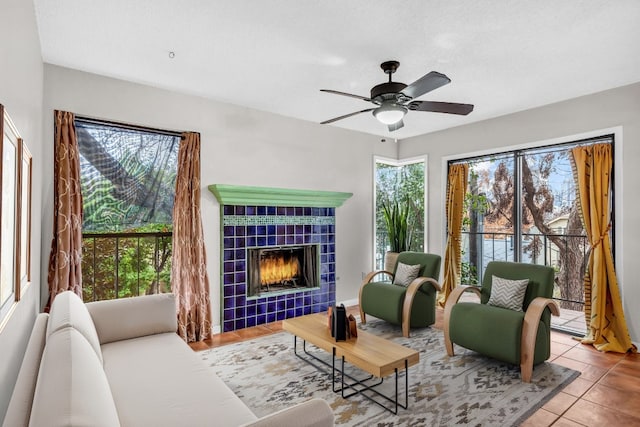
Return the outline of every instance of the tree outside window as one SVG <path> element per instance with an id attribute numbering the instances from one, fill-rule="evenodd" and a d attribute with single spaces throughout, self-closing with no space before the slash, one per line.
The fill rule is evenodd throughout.
<path id="1" fill-rule="evenodd" d="M 77 118 L 76 129 L 80 151 L 81 189 L 83 197 L 83 256 L 82 267 L 84 300 L 88 301 L 118 298 L 170 291 L 172 217 L 177 169 L 177 156 L 180 138 L 177 134 Z"/>

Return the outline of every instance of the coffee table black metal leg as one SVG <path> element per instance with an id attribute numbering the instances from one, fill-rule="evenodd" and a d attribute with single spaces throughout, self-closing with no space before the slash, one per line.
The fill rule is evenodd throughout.
<path id="1" fill-rule="evenodd" d="M 394 413 L 397 414 L 398 410 L 398 370 L 399 369 L 395 368 L 395 409 Z M 406 377 L 405 381 L 407 379 Z"/>
<path id="2" fill-rule="evenodd" d="M 330 366 L 328 363 L 310 353 L 306 349 L 306 340 L 302 339 L 303 345 L 303 351 L 308 358 L 302 356 L 301 354 L 297 352 L 297 336 L 294 335 L 294 353 L 297 357 L 321 371 L 326 373 L 327 371 L 320 366 L 312 362 L 309 358 L 310 358 L 326 366 Z M 335 354 L 335 348 L 334 351 Z"/>
<path id="3" fill-rule="evenodd" d="M 297 352 L 297 336 L 294 335 L 294 353 L 297 357 L 321 371 L 326 373 L 328 371 L 312 361 L 314 360 L 327 367 L 332 369 L 330 375 L 333 382 L 332 389 L 336 393 L 342 391 L 334 386 L 337 382 L 336 377 L 336 372 L 343 374 L 335 367 L 336 349 L 334 346 L 332 352 L 332 363 L 330 364 L 314 355 L 306 350 L 306 340 L 302 340 L 303 344 L 303 351 L 306 357 Z M 355 381 L 360 382 L 367 381 L 375 377 L 372 375 L 360 380 L 350 376 L 349 374 L 344 374 L 349 378 Z"/>
<path id="4" fill-rule="evenodd" d="M 396 367 L 394 371 L 395 381 L 395 395 L 393 399 L 374 388 L 383 383 L 383 378 L 378 383 L 371 385 L 364 384 L 363 382 L 348 376 L 348 377 L 356 382 L 349 384 L 344 381 L 345 374 L 342 376 L 341 387 L 341 395 L 344 399 L 360 393 L 362 396 L 392 413 L 397 414 L 399 408 L 408 409 L 408 360 L 405 359 L 404 363 L 405 373 L 405 401 L 404 405 L 399 402 L 398 395 L 398 389 L 399 373 Z M 365 391 L 373 393 L 388 401 L 394 406 L 391 408 L 376 400 L 367 394 L 364 393 Z M 354 392 L 349 394 L 345 394 L 345 390 L 350 388 L 354 390 Z M 341 367 L 344 372 L 344 357 L 341 357 Z"/>
<path id="5" fill-rule="evenodd" d="M 397 414 L 399 408 L 408 409 L 408 360 L 404 359 L 405 383 L 405 402 L 403 406 L 398 399 L 398 381 L 399 373 L 396 367 L 394 371 L 395 381 L 395 398 L 393 399 L 377 390 L 375 388 L 383 383 L 384 379 L 382 378 L 374 384 L 365 384 L 375 376 L 371 375 L 364 379 L 360 380 L 345 373 L 345 358 L 341 355 L 340 362 L 340 370 L 336 369 L 336 347 L 332 348 L 332 361 L 331 365 L 310 353 L 306 349 L 306 341 L 303 339 L 303 352 L 309 357 L 328 367 L 331 367 L 331 371 L 332 388 L 333 392 L 340 392 L 342 397 L 346 399 L 357 394 L 361 394 L 362 396 L 392 413 Z M 297 336 L 294 335 L 294 354 L 299 358 L 320 370 L 324 370 L 307 358 L 301 356 L 297 351 Z M 392 409 L 379 402 L 370 396 L 364 393 L 366 391 L 374 393 L 396 406 Z M 336 388 L 337 379 L 336 372 L 340 373 L 340 389 Z M 349 394 L 345 394 L 345 389 L 351 389 L 355 391 Z M 353 381 L 352 383 L 346 383 L 345 377 Z"/>
<path id="6" fill-rule="evenodd" d="M 336 373 L 335 363 L 336 355 L 336 351 L 335 346 L 332 351 L 332 389 L 335 394 L 337 392 L 341 390 L 337 390 L 335 386 L 336 382 L 336 377 L 335 373 Z M 342 382 L 344 378 L 344 374 L 341 375 L 342 380 Z"/>

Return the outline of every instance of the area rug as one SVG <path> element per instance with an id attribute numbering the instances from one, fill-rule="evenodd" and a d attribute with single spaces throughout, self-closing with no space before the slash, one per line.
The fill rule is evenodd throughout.
<path id="1" fill-rule="evenodd" d="M 522 383 L 518 367 L 502 363 L 456 346 L 456 356 L 446 356 L 442 331 L 433 328 L 413 329 L 411 338 L 403 338 L 399 327 L 374 319 L 359 327 L 370 332 L 419 351 L 421 362 L 409 369 L 409 384 L 408 409 L 400 409 L 396 416 L 359 395 L 344 399 L 332 390 L 330 373 L 313 367 L 293 354 L 293 335 L 282 332 L 201 352 L 202 357 L 212 369 L 257 416 L 264 416 L 291 405 L 316 397 L 324 398 L 334 410 L 336 425 L 353 426 L 517 426 L 578 376 L 579 372 L 551 363 L 543 363 L 535 367 L 531 383 Z M 394 394 L 394 382 L 392 376 L 382 384 L 384 393 Z M 308 344 L 307 349 L 330 363 L 330 355 Z M 400 377 L 400 401 L 404 402 L 404 376 Z"/>

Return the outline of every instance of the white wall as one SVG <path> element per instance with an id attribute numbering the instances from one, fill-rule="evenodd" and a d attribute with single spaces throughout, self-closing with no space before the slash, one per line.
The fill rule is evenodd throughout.
<path id="1" fill-rule="evenodd" d="M 33 5 L 31 1 L 17 0 L 3 0 L 0 17 L 0 104 L 3 104 L 32 153 L 34 170 L 33 178 L 32 223 L 32 284 L 25 289 L 21 300 L 0 331 L 0 420 L 3 419 L 22 359 L 32 325 L 39 309 L 40 287 L 40 276 L 39 272 L 40 260 L 41 234 L 40 221 L 42 214 L 41 206 L 42 160 L 42 85 L 43 67 Z"/>
<path id="2" fill-rule="evenodd" d="M 632 340 L 636 343 L 640 342 L 640 302 L 640 264 L 636 259 L 640 251 L 640 200 L 636 189 L 640 181 L 640 168 L 637 164 L 640 159 L 640 84 L 635 84 L 542 107 L 402 141 L 399 151 L 399 157 L 404 158 L 425 154 L 429 155 L 428 175 L 429 189 L 429 249 L 436 253 L 442 253 L 445 244 L 444 227 L 444 188 L 446 177 L 444 158 L 458 155 L 530 144 L 542 141 L 561 139 L 571 140 L 573 136 L 608 128 L 621 127 L 623 138 L 618 138 L 615 145 L 616 157 L 615 173 L 616 187 L 616 265 L 626 319 Z"/>
<path id="3" fill-rule="evenodd" d="M 202 147 L 202 214 L 211 290 L 214 324 L 219 326 L 220 276 L 220 239 L 219 204 L 205 186 L 216 183 L 351 192 L 355 194 L 336 210 L 337 301 L 356 299 L 363 272 L 369 272 L 372 267 L 372 159 L 375 154 L 396 158 L 397 144 L 389 142 L 383 144 L 378 137 L 235 106 L 51 65 L 45 63 L 44 92 L 44 139 L 49 142 L 53 137 L 53 109 L 61 109 L 88 116 L 166 129 L 196 131 L 201 133 Z M 51 185 L 49 181 L 45 186 L 44 210 L 52 212 Z M 52 161 L 44 166 L 46 176 L 52 176 Z M 52 156 L 52 145 L 48 143 L 45 158 Z M 50 229 L 51 219 L 45 218 L 44 230 Z"/>

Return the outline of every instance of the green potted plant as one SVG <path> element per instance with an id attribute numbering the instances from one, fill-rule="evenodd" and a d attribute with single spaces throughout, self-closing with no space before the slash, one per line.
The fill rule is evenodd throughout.
<path id="1" fill-rule="evenodd" d="M 399 253 L 410 250 L 412 234 L 409 226 L 409 222 L 411 214 L 411 208 L 409 202 L 398 202 L 397 200 L 391 201 L 386 200 L 382 202 L 382 213 L 389 241 L 389 250 L 385 255 L 385 270 L 393 272 L 397 259 Z"/>

